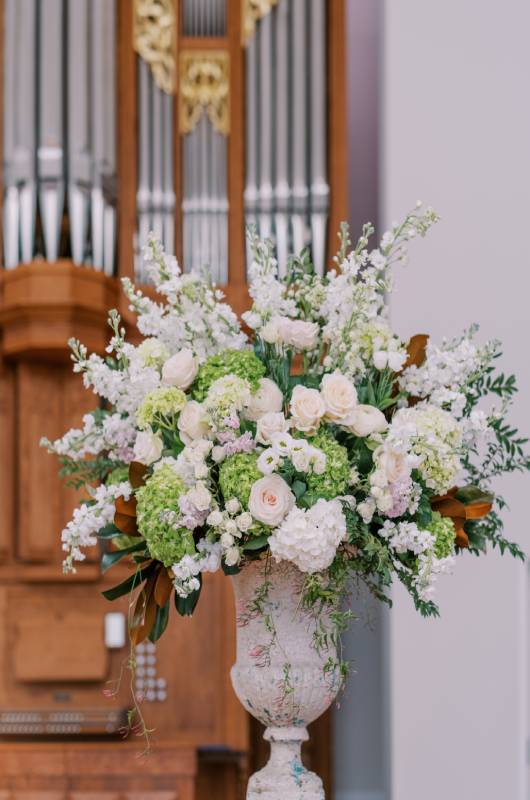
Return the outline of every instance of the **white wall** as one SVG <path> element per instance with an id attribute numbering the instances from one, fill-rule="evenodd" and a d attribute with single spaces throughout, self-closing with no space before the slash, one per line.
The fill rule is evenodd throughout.
<path id="1" fill-rule="evenodd" d="M 384 56 L 382 97 L 381 178 L 382 217 L 385 223 L 400 216 L 420 198 L 434 206 L 444 219 L 426 240 L 413 243 L 410 265 L 399 274 L 392 309 L 395 328 L 404 335 L 429 331 L 435 338 L 456 334 L 473 319 L 483 325 L 483 334 L 501 338 L 505 344 L 504 367 L 519 373 L 523 398 L 517 403 L 514 418 L 529 433 L 528 402 L 530 383 L 529 331 L 530 253 L 527 234 L 530 215 L 530 5 L 529 0 L 386 0 L 384 15 Z M 525 800 L 527 713 L 526 613 L 527 569 L 514 561 L 494 555 L 486 559 L 462 558 L 453 577 L 444 577 L 439 594 L 442 619 L 426 622 L 418 618 L 406 598 L 398 591 L 390 623 L 388 668 L 391 696 L 388 719 L 391 734 L 392 800 Z M 506 533 L 530 548 L 529 525 L 525 504 L 530 495 L 530 478 L 516 477 L 503 485 L 511 506 Z"/>

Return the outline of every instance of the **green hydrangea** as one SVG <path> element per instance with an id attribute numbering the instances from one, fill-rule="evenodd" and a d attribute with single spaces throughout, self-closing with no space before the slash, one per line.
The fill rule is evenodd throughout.
<path id="1" fill-rule="evenodd" d="M 432 519 L 426 529 L 435 536 L 434 555 L 439 559 L 449 557 L 454 551 L 456 537 L 454 525 L 450 517 L 444 517 L 438 512 L 433 512 Z"/>
<path id="2" fill-rule="evenodd" d="M 263 476 L 257 467 L 257 455 L 254 453 L 247 454 L 241 453 L 229 457 L 222 463 L 219 473 L 219 483 L 224 499 L 228 500 L 234 497 L 238 499 L 244 508 L 248 510 L 248 504 L 252 485 Z"/>
<path id="3" fill-rule="evenodd" d="M 172 419 L 176 415 L 181 411 L 186 403 L 186 396 L 183 391 L 175 387 L 164 387 L 153 391 L 146 395 L 136 414 L 138 425 L 144 431 L 155 424 L 162 425 L 170 424 Z"/>
<path id="4" fill-rule="evenodd" d="M 211 385 L 218 379 L 227 375 L 233 374 L 248 381 L 252 392 L 258 391 L 260 379 L 265 376 L 266 368 L 252 350 L 236 350 L 226 349 L 210 357 L 199 369 L 193 388 L 194 397 L 200 402 L 204 400 Z"/>
<path id="5" fill-rule="evenodd" d="M 180 516 L 180 511 L 178 501 L 180 495 L 185 489 L 182 481 L 170 466 L 163 465 L 136 491 L 137 505 L 137 520 L 138 528 L 146 540 L 150 555 L 168 567 L 178 562 L 187 554 L 192 555 L 195 551 L 193 535 L 187 528 L 172 528 L 172 520 Z"/>
<path id="6" fill-rule="evenodd" d="M 326 464 L 325 471 L 321 474 L 307 474 L 307 481 L 308 489 L 324 499 L 330 500 L 340 495 L 345 494 L 349 486 L 351 469 L 346 448 L 339 444 L 330 433 L 322 429 L 313 437 L 309 439 L 310 444 L 324 452 L 326 456 Z"/>

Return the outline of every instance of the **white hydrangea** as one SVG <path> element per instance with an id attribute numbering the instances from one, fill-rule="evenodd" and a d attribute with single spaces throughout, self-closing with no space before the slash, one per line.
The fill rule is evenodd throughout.
<path id="1" fill-rule="evenodd" d="M 281 467 L 285 459 L 289 459 L 297 471 L 301 473 L 308 473 L 323 474 L 326 466 L 326 456 L 324 452 L 310 444 L 307 440 L 292 437 L 288 432 L 275 432 L 269 437 L 273 445 L 264 450 L 257 459 L 257 468 L 265 475 L 270 474 Z"/>
<path id="2" fill-rule="evenodd" d="M 417 468 L 427 486 L 438 494 L 443 494 L 454 485 L 461 468 L 459 453 L 462 443 L 462 428 L 458 421 L 448 412 L 426 403 L 422 403 L 410 408 L 399 409 L 393 417 L 387 435 L 387 444 L 397 452 L 406 453 L 417 458 Z"/>
<path id="3" fill-rule="evenodd" d="M 346 520 L 339 500 L 328 501 L 321 499 L 313 506 L 307 510 L 294 507 L 285 518 L 280 526 L 274 530 L 269 539 L 271 553 L 277 561 L 287 560 L 293 563 L 304 573 L 313 573 L 320 572 L 328 568 L 334 560 L 338 546 L 347 536 Z"/>

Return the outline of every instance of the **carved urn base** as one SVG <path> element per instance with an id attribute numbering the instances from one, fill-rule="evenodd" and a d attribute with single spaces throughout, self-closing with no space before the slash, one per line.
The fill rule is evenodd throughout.
<path id="1" fill-rule="evenodd" d="M 236 601 L 237 633 L 237 658 L 231 674 L 235 692 L 245 708 L 266 726 L 265 738 L 271 745 L 270 760 L 264 768 L 250 778 L 246 800 L 325 800 L 321 778 L 306 769 L 301 760 L 301 745 L 308 737 L 307 726 L 325 712 L 335 698 L 341 686 L 340 670 L 329 615 L 326 610 L 307 608 L 302 604 L 304 576 L 296 567 L 286 562 L 278 564 L 267 558 L 249 563 L 232 579 Z"/>

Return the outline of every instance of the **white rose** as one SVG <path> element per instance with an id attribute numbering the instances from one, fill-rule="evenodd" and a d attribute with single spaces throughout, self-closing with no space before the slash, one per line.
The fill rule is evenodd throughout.
<path id="1" fill-rule="evenodd" d="M 289 424 L 284 415 L 281 411 L 269 411 L 259 418 L 257 422 L 256 435 L 256 441 L 267 446 L 272 443 L 271 435 L 278 433 L 287 433 L 289 429 Z"/>
<path id="2" fill-rule="evenodd" d="M 325 417 L 328 421 L 340 424 L 351 416 L 358 403 L 356 390 L 352 382 L 344 375 L 337 370 L 334 373 L 326 375 L 322 379 L 320 391 L 326 407 L 326 412 Z"/>
<path id="3" fill-rule="evenodd" d="M 251 397 L 249 402 L 244 412 L 245 418 L 252 421 L 258 421 L 264 414 L 269 413 L 280 412 L 283 406 L 283 395 L 280 389 L 275 382 L 267 378 L 261 378 L 259 384 L 259 388 Z"/>
<path id="4" fill-rule="evenodd" d="M 242 532 L 245 532 L 249 530 L 253 523 L 252 515 L 248 512 L 244 512 L 238 516 L 235 521 L 239 530 Z"/>
<path id="5" fill-rule="evenodd" d="M 217 445 L 213 447 L 211 452 L 212 458 L 215 463 L 219 463 L 224 460 L 226 455 L 225 448 L 222 446 Z"/>
<path id="6" fill-rule="evenodd" d="M 210 514 L 207 519 L 207 523 L 212 526 L 216 527 L 220 526 L 223 521 L 223 517 L 222 513 L 218 510 L 213 510 Z"/>
<path id="7" fill-rule="evenodd" d="M 299 350 L 310 350 L 315 348 L 318 342 L 319 333 L 320 329 L 317 323 L 301 320 L 288 320 L 283 324 L 282 337 L 284 342 Z"/>
<path id="8" fill-rule="evenodd" d="M 237 514 L 240 509 L 240 502 L 235 498 L 230 498 L 227 502 L 225 507 L 229 514 Z"/>
<path id="9" fill-rule="evenodd" d="M 190 501 L 198 511 L 205 511 L 209 509 L 212 501 L 212 496 L 210 492 L 204 484 L 198 483 L 195 488 L 189 491 L 188 496 Z"/>
<path id="10" fill-rule="evenodd" d="M 138 432 L 135 443 L 134 450 L 134 460 L 147 466 L 159 460 L 162 454 L 163 444 L 161 436 L 150 431 Z"/>
<path id="11" fill-rule="evenodd" d="M 191 350 L 187 349 L 182 349 L 177 353 L 170 357 L 164 364 L 162 370 L 162 381 L 164 385 L 177 387 L 185 391 L 193 382 L 197 374 L 198 368 L 197 362 Z"/>
<path id="12" fill-rule="evenodd" d="M 252 485 L 249 502 L 249 511 L 253 518 L 275 528 L 295 505 L 295 497 L 285 480 L 277 475 L 269 475 L 258 480 Z"/>
<path id="13" fill-rule="evenodd" d="M 189 445 L 193 441 L 208 436 L 209 428 L 206 414 L 202 405 L 196 401 L 191 400 L 187 402 L 180 414 L 177 423 L 181 440 L 185 445 Z"/>
<path id="14" fill-rule="evenodd" d="M 221 535 L 220 540 L 220 542 L 222 546 L 226 548 L 230 548 L 234 543 L 234 539 L 232 535 L 229 533 L 225 532 Z"/>
<path id="15" fill-rule="evenodd" d="M 388 448 L 378 448 L 374 453 L 374 459 L 378 468 L 376 473 L 384 473 L 388 483 L 394 483 L 409 478 L 411 471 L 411 466 L 406 454 L 394 451 Z"/>
<path id="16" fill-rule="evenodd" d="M 295 427 L 301 431 L 310 434 L 314 434 L 319 427 L 321 418 L 325 415 L 326 409 L 323 398 L 318 390 L 307 388 L 298 384 L 293 390 L 290 407 L 291 413 Z"/>
<path id="17" fill-rule="evenodd" d="M 380 410 L 373 406 L 369 405 L 358 405 L 355 409 L 351 417 L 348 421 L 348 430 L 357 436 L 364 437 L 381 432 L 387 428 L 388 424 L 384 415 Z"/>

